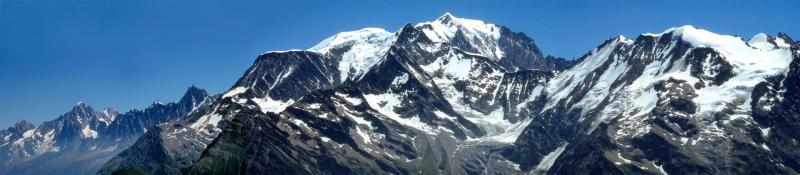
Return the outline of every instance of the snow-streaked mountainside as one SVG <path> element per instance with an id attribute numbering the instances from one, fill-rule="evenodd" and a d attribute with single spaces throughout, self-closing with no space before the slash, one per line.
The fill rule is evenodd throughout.
<path id="1" fill-rule="evenodd" d="M 798 44 L 781 33 L 779 38 L 758 34 L 747 42 L 738 37 L 717 34 L 690 26 L 669 29 L 660 34 L 644 34 L 633 40 L 621 36 L 607 41 L 581 58 L 579 63 L 549 82 L 543 93 L 547 94 L 545 106 L 538 109 L 536 118 L 516 141 L 513 148 L 505 151 L 504 155 L 519 163 L 523 169 L 537 173 L 560 174 L 584 173 L 588 169 L 616 174 L 797 174 L 800 169 L 797 150 L 798 112 L 790 97 L 799 93 L 786 87 L 787 82 L 798 80 L 789 72 L 798 71 Z M 765 120 L 774 120 L 786 122 L 778 124 Z"/>
<path id="2" fill-rule="evenodd" d="M 88 105 L 81 102 L 75 105 L 72 110 L 51 121 L 48 121 L 36 126 L 24 120 L 19 120 L 14 126 L 0 132 L 0 174 L 91 174 L 96 172 L 103 164 L 130 145 L 152 126 L 165 121 L 182 117 L 193 110 L 201 107 L 206 103 L 210 103 L 210 99 L 205 91 L 191 86 L 179 101 L 165 104 L 155 103 L 143 110 L 134 110 L 124 113 L 118 113 L 114 108 L 108 108 L 101 111 L 96 111 Z"/>
<path id="3" fill-rule="evenodd" d="M 718 34 L 691 26 L 674 27 L 660 33 L 646 33 L 630 39 L 623 36 L 611 38 L 574 61 L 543 55 L 531 38 L 502 26 L 477 20 L 460 18 L 447 13 L 433 21 L 405 25 L 393 32 L 375 28 L 339 33 L 306 50 L 273 51 L 262 54 L 229 90 L 208 99 L 183 116 L 169 119 L 149 129 L 131 145 L 103 165 L 98 174 L 131 173 L 160 174 L 590 174 L 800 174 L 800 107 L 800 49 L 800 43 L 780 32 L 776 37 L 761 33 L 747 39 Z M 28 132 L 34 126 L 21 122 L 3 134 L 46 139 L 48 132 Z M 106 138 L 103 129 L 77 127 L 75 138 L 89 139 Z M 29 153 L 56 148 L 41 140 Z M 117 121 L 124 117 L 106 116 L 103 121 Z"/>

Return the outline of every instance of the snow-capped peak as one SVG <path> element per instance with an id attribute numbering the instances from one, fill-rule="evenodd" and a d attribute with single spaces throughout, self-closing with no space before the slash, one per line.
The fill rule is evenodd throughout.
<path id="1" fill-rule="evenodd" d="M 342 32 L 334 35 L 322 41 L 316 45 L 308 49 L 309 51 L 313 51 L 322 53 L 327 52 L 331 49 L 347 44 L 350 44 L 356 42 L 365 42 L 374 41 L 388 35 L 392 34 L 384 29 L 378 28 L 365 28 L 358 30 L 354 31 Z"/>
<path id="2" fill-rule="evenodd" d="M 434 42 L 449 42 L 453 40 L 460 31 L 466 41 L 480 52 L 481 55 L 492 58 L 499 58 L 503 57 L 503 53 L 496 44 L 501 35 L 500 31 L 501 27 L 497 25 L 478 20 L 461 18 L 456 17 L 448 12 L 443 15 L 436 20 L 431 22 L 423 22 L 414 26 L 419 29 L 429 38 Z"/>
<path id="3" fill-rule="evenodd" d="M 9 128 L 10 129 L 12 128 L 22 130 L 26 130 L 31 129 L 35 127 L 35 125 L 31 123 L 26 120 L 22 119 L 18 119 L 13 127 Z"/>
<path id="4" fill-rule="evenodd" d="M 751 38 L 748 42 L 749 43 L 760 42 L 764 42 L 769 40 L 770 36 L 764 33 L 758 33 L 752 37 Z"/>
<path id="5" fill-rule="evenodd" d="M 629 44 L 633 44 L 634 42 L 634 41 L 622 35 L 618 35 L 616 38 L 617 41 L 623 43 Z"/>
<path id="6" fill-rule="evenodd" d="M 454 16 L 448 12 L 431 22 L 425 22 L 415 25 L 415 27 L 420 27 L 430 25 L 433 33 L 426 32 L 427 36 L 436 42 L 449 41 L 456 34 L 459 29 L 472 39 L 469 35 L 481 35 L 490 36 L 494 38 L 499 38 L 500 34 L 499 26 L 479 20 L 460 18 Z"/>
<path id="7" fill-rule="evenodd" d="M 641 35 L 648 36 L 659 37 L 665 34 L 672 33 L 675 35 L 673 36 L 678 36 L 678 33 L 682 33 L 683 31 L 690 30 L 697 30 L 694 26 L 690 25 L 686 25 L 678 27 L 673 27 L 666 30 L 660 33 L 645 33 Z"/>
<path id="8" fill-rule="evenodd" d="M 81 102 L 76 103 L 75 107 L 74 105 L 71 111 L 72 113 L 81 114 L 86 114 L 94 112 L 92 108 L 87 104 L 81 101 Z"/>
<path id="9" fill-rule="evenodd" d="M 444 14 L 437 19 L 437 20 L 450 19 L 454 19 L 455 17 L 449 12 L 445 12 L 445 14 Z"/>
<path id="10" fill-rule="evenodd" d="M 458 18 L 452 15 L 451 13 L 447 12 L 441 16 L 434 21 L 436 23 L 444 24 L 448 24 L 457 25 L 458 23 Z"/>
<path id="11" fill-rule="evenodd" d="M 748 41 L 747 40 L 747 44 L 755 48 L 763 50 L 767 50 L 781 48 L 787 48 L 791 47 L 792 42 L 790 38 L 783 33 L 779 33 L 777 38 L 763 33 L 759 33 L 755 35 Z"/>
<path id="12" fill-rule="evenodd" d="M 87 104 L 82 101 L 77 102 L 74 106 L 74 108 L 84 108 L 88 107 L 88 104 Z"/>
<path id="13" fill-rule="evenodd" d="M 342 59 L 339 63 L 340 79 L 343 82 L 349 78 L 352 79 L 362 74 L 384 56 L 395 39 L 393 34 L 383 29 L 377 28 L 366 28 L 359 30 L 339 33 L 324 40 L 318 44 L 307 50 L 324 54 L 329 52 L 333 49 L 347 49 L 342 51 Z"/>
<path id="14" fill-rule="evenodd" d="M 751 39 L 747 41 L 748 45 L 749 45 L 758 49 L 763 49 L 761 50 L 767 49 L 771 49 L 775 47 L 776 46 L 769 41 L 773 39 L 770 36 L 764 33 L 759 33 L 755 35 L 754 35 Z"/>
<path id="15" fill-rule="evenodd" d="M 108 107 L 110 108 L 105 108 L 102 113 L 103 113 L 102 117 L 98 118 L 98 120 L 102 122 L 107 126 L 116 119 L 118 113 L 116 109 L 114 108 L 112 108 Z"/>
<path id="16" fill-rule="evenodd" d="M 720 47 L 735 47 L 742 46 L 744 43 L 741 38 L 735 36 L 727 35 L 722 35 L 711 32 L 703 29 L 699 29 L 691 25 L 685 25 L 683 26 L 670 28 L 661 33 L 657 34 L 647 33 L 641 35 L 646 36 L 661 37 L 667 34 L 671 34 L 672 39 L 675 40 L 680 39 L 681 41 L 691 45 L 693 47 L 709 47 L 713 48 Z"/>

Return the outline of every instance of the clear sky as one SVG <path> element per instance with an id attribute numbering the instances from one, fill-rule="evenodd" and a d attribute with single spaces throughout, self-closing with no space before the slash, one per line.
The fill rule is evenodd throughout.
<path id="1" fill-rule="evenodd" d="M 781 31 L 800 39 L 800 0 L 773 1 L 737 1 L 723 0 L 701 1 L 667 1 L 655 0 L 633 1 L 496 1 L 492 0 L 472 1 L 431 0 L 427 1 L 299 1 L 275 2 L 260 0 L 0 0 L 0 128 L 5 128 L 20 118 L 39 124 L 70 110 L 80 100 L 99 110 L 105 107 L 116 107 L 122 112 L 132 109 L 143 108 L 158 100 L 166 102 L 176 101 L 191 84 L 216 94 L 229 88 L 253 62 L 256 56 L 266 51 L 309 48 L 325 38 L 339 32 L 377 26 L 394 32 L 406 23 L 415 23 L 433 20 L 445 12 L 450 12 L 457 17 L 479 19 L 492 23 L 503 25 L 531 36 L 544 53 L 569 58 L 580 56 L 605 40 L 620 34 L 633 38 L 642 33 L 659 33 L 670 27 L 689 24 L 718 33 L 749 37 L 759 32 L 774 35 Z"/>

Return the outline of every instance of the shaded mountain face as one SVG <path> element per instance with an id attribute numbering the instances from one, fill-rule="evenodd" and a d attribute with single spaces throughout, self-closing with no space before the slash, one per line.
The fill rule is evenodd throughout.
<path id="1" fill-rule="evenodd" d="M 75 105 L 70 112 L 65 113 L 55 120 L 45 122 L 39 126 L 35 126 L 27 121 L 21 120 L 15 126 L 0 132 L 0 174 L 90 174 L 95 172 L 107 161 L 125 148 L 129 146 L 150 127 L 168 120 L 182 117 L 205 103 L 208 98 L 207 92 L 191 86 L 180 101 L 166 104 L 156 103 L 143 110 L 134 110 L 121 114 L 111 108 L 100 111 L 96 111 L 88 105 L 82 102 Z"/>
<path id="2" fill-rule="evenodd" d="M 149 130 L 131 146 L 105 164 L 98 174 L 137 172 L 150 174 L 584 174 L 591 172 L 622 174 L 739 174 L 750 173 L 797 174 L 798 156 L 795 150 L 797 133 L 796 86 L 789 82 L 797 76 L 798 44 L 784 34 L 774 37 L 760 34 L 747 41 L 737 37 L 716 34 L 689 26 L 673 28 L 659 34 L 643 34 L 634 41 L 621 36 L 607 41 L 575 61 L 543 56 L 530 38 L 501 26 L 445 14 L 434 21 L 404 26 L 392 33 L 375 28 L 339 33 L 306 50 L 279 51 L 262 54 L 229 90 L 182 119 L 164 122 Z"/>

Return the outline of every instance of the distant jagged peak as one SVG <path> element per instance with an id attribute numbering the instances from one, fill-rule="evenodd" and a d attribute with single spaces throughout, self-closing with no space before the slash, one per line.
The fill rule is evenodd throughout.
<path id="1" fill-rule="evenodd" d="M 82 101 L 78 101 L 74 106 L 74 107 L 79 108 L 89 107 L 89 105 L 84 102 L 81 100 Z"/>
<path id="2" fill-rule="evenodd" d="M 103 109 L 104 114 L 105 113 L 109 113 L 109 114 L 113 113 L 117 113 L 118 111 L 118 109 L 114 107 L 107 107 Z"/>
<path id="3" fill-rule="evenodd" d="M 86 114 L 95 112 L 93 108 L 89 105 L 86 103 L 82 101 L 80 101 L 76 103 L 71 110 L 70 113 L 79 114 Z"/>
<path id="4" fill-rule="evenodd" d="M 98 119 L 106 125 L 108 125 L 115 120 L 119 114 L 116 108 L 111 107 L 107 107 L 103 109 L 102 114 L 102 116 Z"/>
<path id="5" fill-rule="evenodd" d="M 199 88 L 194 85 L 189 86 L 186 91 L 182 97 L 179 101 L 181 103 L 190 103 L 194 104 L 202 102 L 205 98 L 209 97 L 209 94 L 203 89 Z"/>
<path id="6" fill-rule="evenodd" d="M 193 84 L 191 85 L 187 88 L 187 93 L 192 92 L 205 92 L 205 90 L 198 87 Z"/>
<path id="7" fill-rule="evenodd" d="M 24 119 L 20 118 L 21 119 L 17 119 L 17 120 L 12 128 L 18 130 L 23 131 L 35 128 L 35 125 Z"/>

